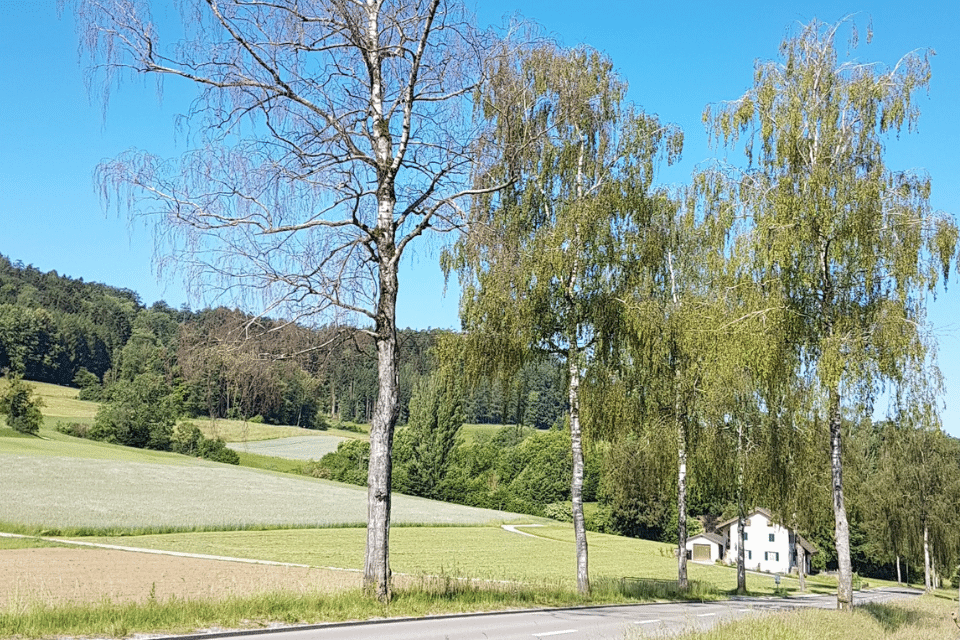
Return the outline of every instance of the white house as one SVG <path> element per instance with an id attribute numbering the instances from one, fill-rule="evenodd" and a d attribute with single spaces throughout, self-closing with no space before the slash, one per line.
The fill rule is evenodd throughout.
<path id="1" fill-rule="evenodd" d="M 810 573 L 810 557 L 817 552 L 816 548 L 793 530 L 777 523 L 770 512 L 765 509 L 757 508 L 747 515 L 744 525 L 745 538 L 744 542 L 745 558 L 745 565 L 747 569 L 775 573 L 788 573 L 795 570 L 798 565 L 797 553 L 798 545 L 802 550 L 802 559 L 805 573 Z M 726 541 L 723 561 L 728 564 L 736 564 L 739 542 L 738 520 L 735 518 L 718 524 L 717 532 Z"/>
<path id="2" fill-rule="evenodd" d="M 726 547 L 726 539 L 720 535 L 711 533 L 699 533 L 688 538 L 686 547 L 688 559 L 697 562 L 713 563 L 723 558 Z"/>

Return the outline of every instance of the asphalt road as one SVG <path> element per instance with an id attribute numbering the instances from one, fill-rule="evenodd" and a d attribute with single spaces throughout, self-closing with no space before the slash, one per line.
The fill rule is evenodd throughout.
<path id="1" fill-rule="evenodd" d="M 808 596 L 787 598 L 739 598 L 723 601 L 699 603 L 682 602 L 557 609 L 473 615 L 442 616 L 418 619 L 395 619 L 369 622 L 280 629 L 267 631 L 217 635 L 221 637 L 241 637 L 245 640 L 366 640 L 555 640 L 620 640 L 624 638 L 654 638 L 671 636 L 688 629 L 707 629 L 721 622 L 771 612 L 803 608 L 835 608 L 836 596 Z M 919 595 L 919 590 L 889 587 L 854 593 L 856 604 L 885 601 Z M 211 638 L 210 633 L 196 637 Z"/>

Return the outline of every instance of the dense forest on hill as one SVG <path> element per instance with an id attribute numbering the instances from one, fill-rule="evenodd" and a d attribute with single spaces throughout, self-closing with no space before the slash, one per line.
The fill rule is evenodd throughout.
<path id="1" fill-rule="evenodd" d="M 251 316 L 240 311 L 222 308 L 200 310 L 174 309 L 160 300 L 147 308 L 135 292 L 36 269 L 0 255 L 0 370 L 18 371 L 29 380 L 81 387 L 85 398 L 97 399 L 118 380 L 130 382 L 148 371 L 162 377 L 164 383 L 177 390 L 183 411 L 191 415 L 248 419 L 258 417 L 268 423 L 321 428 L 329 421 L 368 422 L 376 395 L 374 340 L 357 327 L 324 326 L 312 328 Z M 529 363 L 516 379 L 483 381 L 465 392 L 464 415 L 468 423 L 523 424 L 543 429 L 552 426 L 565 412 L 562 373 L 554 363 L 545 361 Z M 401 423 L 406 422 L 413 387 L 436 367 L 433 352 L 440 330 L 400 330 Z"/>

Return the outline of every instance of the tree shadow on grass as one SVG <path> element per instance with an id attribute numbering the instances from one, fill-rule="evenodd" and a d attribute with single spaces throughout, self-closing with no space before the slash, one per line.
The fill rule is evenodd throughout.
<path id="1" fill-rule="evenodd" d="M 874 618 L 881 626 L 885 632 L 895 632 L 905 627 L 919 625 L 924 617 L 920 612 L 886 604 L 874 603 L 868 603 L 859 608 L 866 612 Z"/>

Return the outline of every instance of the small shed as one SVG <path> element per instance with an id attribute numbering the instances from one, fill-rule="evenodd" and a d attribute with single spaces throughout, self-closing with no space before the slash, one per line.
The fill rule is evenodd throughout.
<path id="1" fill-rule="evenodd" d="M 722 536 L 711 533 L 701 533 L 688 538 L 686 544 L 687 558 L 695 562 L 713 563 L 723 558 L 726 542 Z"/>

